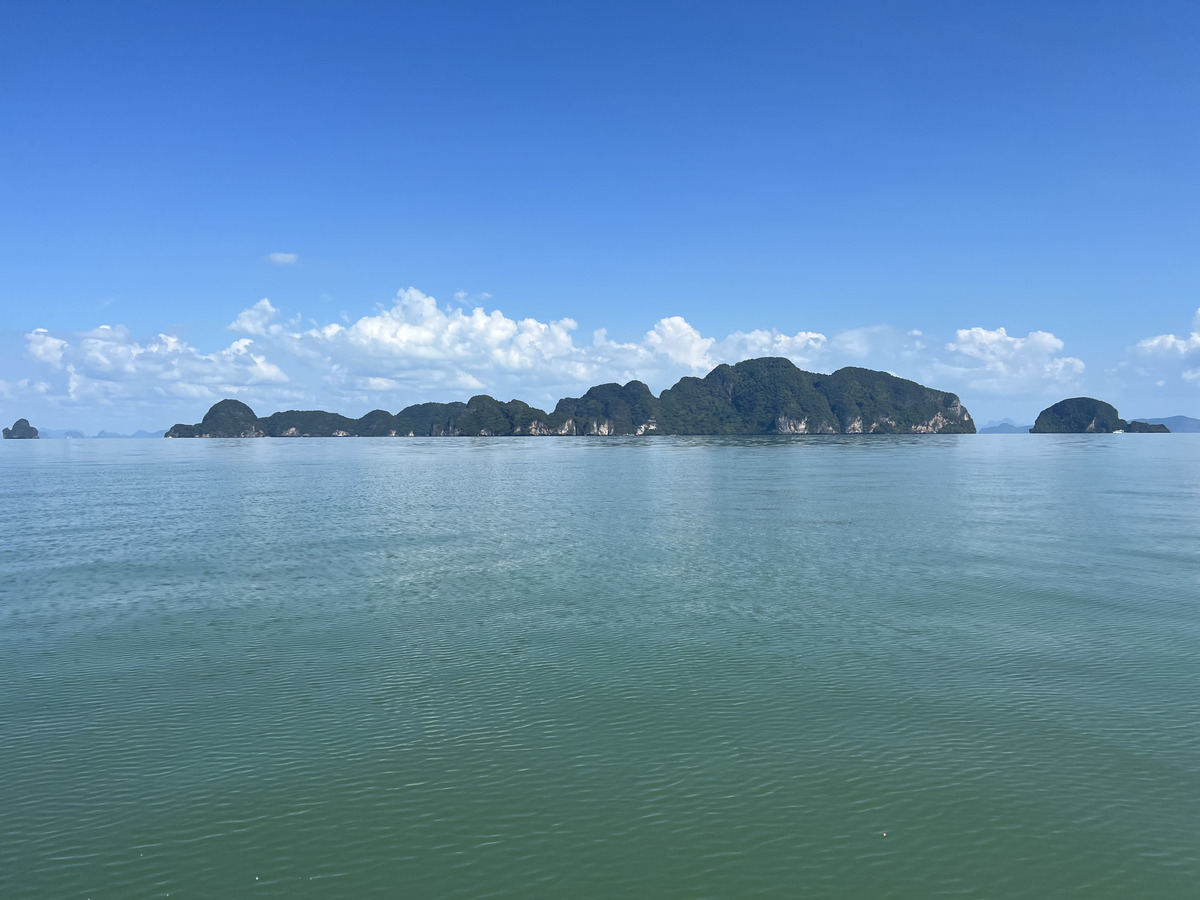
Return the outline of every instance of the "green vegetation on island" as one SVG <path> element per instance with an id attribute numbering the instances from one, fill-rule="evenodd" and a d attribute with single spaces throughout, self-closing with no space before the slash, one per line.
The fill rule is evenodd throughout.
<path id="1" fill-rule="evenodd" d="M 3 428 L 2 433 L 3 439 L 39 439 L 38 429 L 30 425 L 29 421 L 25 418 L 21 418 L 16 420 L 11 428 Z"/>
<path id="2" fill-rule="evenodd" d="M 1110 404 L 1093 398 L 1079 397 L 1063 400 L 1043 410 L 1038 416 L 1029 433 L 1170 433 L 1165 425 L 1137 421 L 1127 422 L 1119 417 L 1117 410 Z"/>
<path id="3" fill-rule="evenodd" d="M 193 425 L 176 424 L 166 433 L 165 437 L 256 437 L 265 436 L 266 432 L 260 429 L 259 420 L 252 409 L 243 402 L 232 399 L 224 399 L 213 405 L 200 423 Z"/>
<path id="4" fill-rule="evenodd" d="M 573 434 L 642 434 L 648 432 L 659 433 L 660 402 L 641 381 L 632 381 L 624 385 L 609 383 L 592 387 L 581 398 L 565 398 L 559 401 L 546 424 L 554 433 Z"/>
<path id="5" fill-rule="evenodd" d="M 597 435 L 679 434 L 683 435 L 975 433 L 974 423 L 956 395 L 928 388 L 883 372 L 847 367 L 828 375 L 805 372 L 785 358 L 762 358 L 717 367 L 704 378 L 686 377 L 656 398 L 642 381 L 594 386 L 580 398 L 563 398 L 550 414 L 516 399 L 505 402 L 480 394 L 466 402 L 424 403 L 408 407 L 393 415 L 377 409 L 356 420 L 324 411 L 284 411 L 259 419 L 247 405 L 235 400 L 220 400 L 197 425 L 176 424 L 166 437 Z"/>

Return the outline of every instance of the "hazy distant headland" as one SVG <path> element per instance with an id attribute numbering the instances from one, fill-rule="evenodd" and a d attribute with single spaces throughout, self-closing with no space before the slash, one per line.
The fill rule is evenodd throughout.
<path id="1" fill-rule="evenodd" d="M 284 411 L 260 419 L 246 404 L 230 399 L 219 401 L 197 425 L 176 424 L 164 435 L 169 438 L 204 437 L 606 435 L 904 434 L 975 433 L 975 423 L 957 396 L 879 371 L 848 367 L 828 375 L 803 371 L 785 358 L 760 358 L 717 367 L 704 377 L 685 377 L 656 398 L 642 381 L 594 386 L 580 398 L 563 398 L 550 414 L 516 399 L 504 403 L 484 394 L 465 402 L 425 403 L 408 407 L 395 414 L 377 409 L 357 419 L 323 411 Z"/>
<path id="2" fill-rule="evenodd" d="M 1009 421 L 1003 421 L 978 428 L 978 433 L 982 435 L 993 434 L 1001 434 L 1005 435 L 1020 434 L 1028 434 L 1033 425 L 1019 425 Z"/>
<path id="3" fill-rule="evenodd" d="M 1181 415 L 1162 418 L 1136 417 L 1130 422 L 1141 422 L 1166 426 L 1171 433 L 1195 433 L 1200 432 L 1200 419 Z"/>

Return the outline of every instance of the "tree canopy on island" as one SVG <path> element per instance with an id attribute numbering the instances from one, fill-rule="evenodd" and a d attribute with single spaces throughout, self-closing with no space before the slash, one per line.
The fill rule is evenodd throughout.
<path id="1" fill-rule="evenodd" d="M 37 429 L 30 424 L 26 418 L 21 418 L 16 420 L 11 428 L 3 428 L 2 433 L 3 439 L 39 439 L 39 433 Z"/>
<path id="2" fill-rule="evenodd" d="M 241 401 L 223 400 L 213 406 L 198 425 L 175 425 L 166 437 L 342 436 L 621 435 L 666 434 L 701 435 L 892 433 L 975 433 L 974 423 L 956 395 L 932 389 L 887 373 L 851 367 L 826 375 L 804 372 L 786 358 L 764 358 L 718 366 L 703 378 L 686 377 L 656 398 L 642 381 L 594 386 L 578 398 L 563 398 L 551 414 L 515 399 L 504 403 L 487 395 L 476 395 L 467 402 L 425 403 L 408 407 L 394 414 L 375 409 L 357 420 L 320 410 L 279 412 L 260 419 Z"/>
<path id="3" fill-rule="evenodd" d="M 1166 425 L 1146 423 L 1138 421 L 1128 422 L 1120 418 L 1115 407 L 1103 401 L 1087 397 L 1078 397 L 1063 400 L 1043 410 L 1039 415 L 1029 433 L 1109 433 L 1120 432 L 1143 433 L 1170 433 Z"/>

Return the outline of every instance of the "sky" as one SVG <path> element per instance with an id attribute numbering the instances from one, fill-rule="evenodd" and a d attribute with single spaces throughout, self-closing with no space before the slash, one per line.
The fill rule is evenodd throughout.
<path id="1" fill-rule="evenodd" d="M 771 355 L 823 373 L 848 364 L 883 370 L 959 395 L 980 425 L 1006 417 L 1026 424 L 1053 401 L 1085 394 L 1112 402 L 1124 416 L 1200 415 L 1200 4 L 1170 0 L 734 2 L 150 2 L 0 0 L 0 419 L 28 418 L 36 427 L 127 432 L 198 421 L 215 400 L 236 396 L 260 413 L 319 408 L 352 415 L 486 393 L 547 408 L 598 383 L 642 379 L 656 392 L 721 363 Z"/>

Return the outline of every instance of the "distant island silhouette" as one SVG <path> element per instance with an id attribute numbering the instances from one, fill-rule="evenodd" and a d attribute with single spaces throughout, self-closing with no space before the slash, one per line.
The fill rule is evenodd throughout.
<path id="1" fill-rule="evenodd" d="M 561 399 L 551 414 L 515 399 L 504 403 L 484 394 L 463 402 L 414 404 L 394 414 L 376 409 L 357 419 L 319 410 L 278 412 L 260 419 L 248 405 L 230 398 L 217 402 L 198 424 L 175 424 L 164 437 L 473 436 L 526 435 L 750 435 L 773 434 L 974 434 L 977 428 L 956 394 L 936 390 L 883 372 L 848 366 L 828 375 L 803 371 L 786 358 L 766 357 L 717 367 L 704 377 L 685 377 L 657 397 L 640 381 L 591 387 L 582 397 Z"/>
<path id="2" fill-rule="evenodd" d="M 1017 425 L 1010 422 L 1002 422 L 995 425 L 991 425 L 977 429 L 979 434 L 1001 434 L 1005 435 L 1020 434 L 1028 434 L 1032 425 Z"/>
<path id="3" fill-rule="evenodd" d="M 1181 415 L 1162 418 L 1153 418 L 1141 416 L 1135 417 L 1132 421 L 1144 422 L 1150 424 L 1160 424 L 1166 426 L 1171 433 L 1195 433 L 1200 432 L 1200 419 Z"/>
<path id="4" fill-rule="evenodd" d="M 3 428 L 1 433 L 4 439 L 39 439 L 39 434 L 38 429 L 31 426 L 28 420 L 24 418 L 21 418 L 16 420 L 11 428 Z"/>

